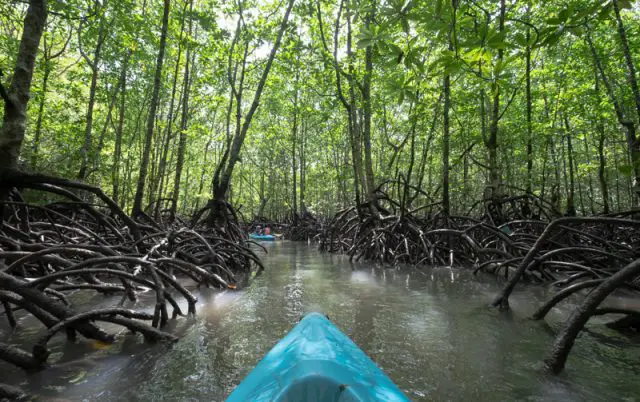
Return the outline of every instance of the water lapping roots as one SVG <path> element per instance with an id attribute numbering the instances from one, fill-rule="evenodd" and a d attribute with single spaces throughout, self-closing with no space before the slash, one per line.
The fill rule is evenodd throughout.
<path id="1" fill-rule="evenodd" d="M 0 232 L 0 311 L 12 329 L 25 315 L 33 316 L 48 329 L 30 352 L 0 342 L 0 358 L 28 371 L 39 370 L 47 366 L 47 343 L 57 332 L 64 332 L 69 340 L 75 340 L 77 335 L 107 343 L 114 342 L 115 336 L 102 330 L 98 322 L 115 323 L 135 333 L 141 333 L 147 341 L 176 341 L 175 336 L 162 330 L 171 318 L 196 314 L 196 297 L 182 285 L 187 279 L 206 287 L 233 288 L 254 268 L 263 269 L 259 259 L 244 241 L 229 240 L 228 232 L 233 223 L 228 223 L 225 228 L 200 226 L 162 226 L 149 218 L 144 224 L 133 221 L 97 188 L 80 183 L 42 176 L 25 175 L 7 184 L 19 184 L 23 188 L 29 188 L 63 196 L 66 200 L 43 205 L 26 203 L 14 189 L 1 205 L 4 218 Z M 122 295 L 118 307 L 104 309 L 90 308 L 78 313 L 70 301 L 69 295 L 80 290 L 109 295 Z M 152 314 L 132 309 L 141 291 L 155 294 L 155 307 Z M 181 299 L 186 301 L 187 311 L 181 309 Z M 96 203 L 85 202 L 90 198 L 97 198 Z M 92 196 L 81 196 L 86 191 Z"/>
<path id="2" fill-rule="evenodd" d="M 623 317 L 607 325 L 622 330 L 640 328 L 640 311 L 624 308 L 600 307 L 606 297 L 615 292 L 640 293 L 640 211 L 635 210 L 608 216 L 586 217 L 559 217 L 554 207 L 531 194 L 504 197 L 475 204 L 473 209 L 485 205 L 479 218 L 446 215 L 433 210 L 440 204 L 435 202 L 414 208 L 408 207 L 416 197 L 408 198 L 409 186 L 404 182 L 404 195 L 400 201 L 393 200 L 381 187 L 376 190 L 375 198 L 363 204 L 339 211 L 318 237 L 320 250 L 348 254 L 351 260 L 365 260 L 392 265 L 468 266 L 474 268 L 474 274 L 481 272 L 492 274 L 505 279 L 506 284 L 493 301 L 492 305 L 507 308 L 510 294 L 521 280 L 549 284 L 557 291 L 533 315 L 533 319 L 543 319 L 552 308 L 565 299 L 582 291 L 588 291 L 556 338 L 545 365 L 556 373 L 562 370 L 575 339 L 591 316 L 617 313 Z"/>
<path id="3" fill-rule="evenodd" d="M 400 207 L 400 203 L 391 200 L 382 192 L 378 195 L 377 206 L 367 203 L 338 212 L 318 237 L 321 250 L 348 254 L 353 261 L 364 260 L 395 265 L 400 264 L 443 266 L 473 266 L 476 273 L 481 271 L 509 278 L 529 255 L 522 275 L 524 279 L 536 282 L 551 282 L 557 287 L 567 286 L 583 280 L 599 280 L 609 277 L 621 267 L 640 257 L 640 220 L 631 218 L 622 219 L 614 216 L 602 217 L 595 221 L 584 218 L 562 218 L 570 222 L 555 227 L 540 243 L 539 239 L 551 222 L 531 219 L 508 220 L 504 223 L 494 223 L 496 219 L 488 213 L 479 218 L 456 216 L 445 216 L 440 213 L 419 214 L 420 207 L 410 211 Z M 509 203 L 517 197 L 504 197 Z"/>

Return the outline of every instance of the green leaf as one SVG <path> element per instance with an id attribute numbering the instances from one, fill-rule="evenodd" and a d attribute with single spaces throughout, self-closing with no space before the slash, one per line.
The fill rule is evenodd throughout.
<path id="1" fill-rule="evenodd" d="M 387 43 L 388 47 L 391 52 L 392 53 L 396 56 L 397 56 L 403 53 L 402 49 L 400 47 L 393 43 Z"/>
<path id="2" fill-rule="evenodd" d="M 435 10 L 435 14 L 437 18 L 439 18 L 441 13 L 443 4 L 443 0 L 438 0 L 436 1 Z"/>
<path id="3" fill-rule="evenodd" d="M 562 21 L 557 17 L 551 17 L 546 20 L 546 23 L 549 25 L 559 25 Z"/>
<path id="4" fill-rule="evenodd" d="M 474 22 L 474 18 L 471 16 L 467 16 L 469 15 L 462 17 L 457 23 L 459 26 L 464 27 L 470 28 L 473 27 Z"/>
<path id="5" fill-rule="evenodd" d="M 522 47 L 526 47 L 528 44 L 526 38 L 526 37 L 523 33 L 519 32 L 515 35 L 514 39 L 517 44 Z"/>
<path id="6" fill-rule="evenodd" d="M 563 9 L 558 15 L 558 19 L 560 22 L 561 23 L 565 23 L 567 20 L 569 16 L 569 10 L 567 9 Z"/>
<path id="7" fill-rule="evenodd" d="M 488 38 L 487 44 L 490 48 L 499 49 L 504 49 L 506 48 L 505 37 L 505 33 L 503 30 L 502 32 L 498 32 Z"/>
<path id="8" fill-rule="evenodd" d="M 618 167 L 618 171 L 624 175 L 627 176 L 632 176 L 634 172 L 634 169 L 632 165 L 621 165 L 619 166 Z"/>
<path id="9" fill-rule="evenodd" d="M 569 32 L 570 32 L 574 35 L 579 37 L 583 36 L 584 32 L 584 29 L 580 26 L 577 26 L 569 28 Z"/>
<path id="10" fill-rule="evenodd" d="M 408 20 L 406 18 L 402 18 L 401 21 L 402 27 L 405 33 L 409 34 L 410 30 L 410 28 Z"/>
<path id="11" fill-rule="evenodd" d="M 359 49 L 363 49 L 372 45 L 373 41 L 370 39 L 361 39 L 357 41 L 357 46 Z"/>
<path id="12" fill-rule="evenodd" d="M 618 0 L 618 5 L 620 9 L 632 9 L 632 2 L 629 0 Z"/>
<path id="13" fill-rule="evenodd" d="M 609 18 L 610 13 L 613 8 L 612 3 L 608 2 L 610 3 L 605 4 L 602 8 L 598 15 L 598 20 L 603 21 Z"/>

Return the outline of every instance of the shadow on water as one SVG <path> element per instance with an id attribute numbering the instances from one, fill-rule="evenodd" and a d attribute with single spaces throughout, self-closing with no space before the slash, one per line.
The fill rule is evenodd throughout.
<path id="1" fill-rule="evenodd" d="M 555 332 L 566 319 L 571 305 L 553 310 L 545 323 L 531 321 L 527 318 L 546 298 L 544 288 L 521 288 L 512 297 L 513 312 L 506 315 L 486 306 L 499 287 L 494 278 L 473 277 L 468 269 L 436 268 L 424 271 L 409 268 L 385 269 L 367 264 L 350 264 L 347 257 L 320 253 L 305 244 L 274 242 L 267 244 L 266 271 L 241 291 L 194 290 L 199 298 L 196 319 L 180 319 L 172 323 L 171 331 L 181 336 L 180 341 L 170 347 L 145 345 L 140 337 L 122 334 L 114 345 L 106 347 L 85 341 L 70 345 L 57 335 L 50 344 L 58 368 L 28 377 L 13 368 L 0 367 L 7 375 L 2 379 L 46 397 L 71 400 L 106 401 L 197 400 L 222 401 L 275 343 L 280 339 L 308 312 L 317 311 L 327 314 L 334 323 L 347 334 L 414 400 L 632 400 L 640 394 L 640 344 L 595 323 L 578 339 L 565 374 L 551 377 L 542 370 L 541 359 L 547 353 Z M 15 333 L 0 332 L 1 340 L 27 346 L 43 332 L 36 322 L 24 321 Z M 98 301 L 105 306 L 116 304 L 118 299 L 102 298 Z M 150 295 L 140 302 L 151 308 L 154 299 Z"/>

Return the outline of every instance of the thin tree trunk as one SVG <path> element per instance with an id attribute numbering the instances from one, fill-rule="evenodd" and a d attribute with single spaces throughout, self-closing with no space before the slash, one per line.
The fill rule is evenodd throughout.
<path id="1" fill-rule="evenodd" d="M 297 224 L 299 218 L 297 204 L 297 164 L 296 157 L 298 122 L 298 100 L 299 92 L 298 88 L 299 80 L 299 66 L 297 66 L 296 73 L 296 77 L 294 85 L 295 88 L 293 110 L 293 120 L 291 136 L 292 146 L 292 190 L 292 215 L 293 223 Z"/>
<path id="2" fill-rule="evenodd" d="M 533 139 L 532 128 L 532 105 L 531 82 L 531 46 L 529 45 L 530 39 L 530 28 L 527 26 L 526 35 L 527 46 L 526 51 L 526 105 L 527 127 L 527 177 L 526 192 L 531 195 L 532 191 L 533 175 L 532 173 L 533 169 L 533 147 L 532 143 Z M 529 20 L 530 8 L 530 1 L 527 5 L 527 16 Z"/>
<path id="3" fill-rule="evenodd" d="M 35 171 L 37 168 L 41 137 L 43 117 L 49 77 L 51 72 L 51 68 L 49 64 L 49 59 L 44 59 L 44 68 L 41 92 L 40 103 L 39 101 L 37 120 L 32 149 L 32 153 L 30 166 Z"/>
<path id="4" fill-rule="evenodd" d="M 357 187 L 357 196 L 356 205 L 360 204 L 358 193 L 368 194 L 368 190 L 366 184 L 366 178 L 364 177 L 362 155 L 362 139 L 361 126 L 359 123 L 359 118 L 355 90 L 357 85 L 354 78 L 355 70 L 353 59 L 354 58 L 352 50 L 351 10 L 347 7 L 347 55 L 349 62 L 348 68 L 349 94 L 349 105 L 348 110 L 350 114 L 350 129 L 352 148 L 355 184 Z"/>
<path id="5" fill-rule="evenodd" d="M 621 18 L 618 0 L 612 0 L 618 28 L 618 32 L 620 39 L 627 68 L 628 80 L 631 87 L 638 117 L 638 121 L 640 121 L 640 91 L 636 77 L 635 66 L 631 54 L 624 24 Z M 630 138 L 628 140 L 631 157 L 631 162 L 633 165 L 634 176 L 632 185 L 639 202 L 640 200 L 640 140 L 636 136 L 635 130 L 631 133 L 632 129 L 628 128 Z"/>
<path id="6" fill-rule="evenodd" d="M 569 165 L 569 184 L 567 200 L 567 205 L 566 214 L 569 216 L 576 216 L 575 199 L 575 187 L 574 170 L 573 151 L 571 129 L 568 118 L 565 113 L 564 120 L 566 132 L 567 146 L 567 150 Z"/>
<path id="7" fill-rule="evenodd" d="M 489 138 L 487 143 L 487 147 L 489 151 L 489 179 L 490 195 L 492 199 L 498 198 L 500 194 L 500 172 L 498 162 L 498 140 L 497 140 L 499 128 L 500 108 L 500 95 L 501 93 L 499 84 L 495 80 L 492 84 L 493 98 L 491 124 L 489 130 Z M 498 32 L 502 33 L 504 30 L 506 7 L 505 0 L 500 0 L 499 27 Z M 497 63 L 501 63 L 503 59 L 504 51 L 501 47 L 498 51 Z"/>
<path id="8" fill-rule="evenodd" d="M 619 124 L 625 128 L 627 147 L 631 160 L 633 175 L 633 186 L 637 196 L 640 200 L 640 142 L 636 135 L 636 130 L 634 120 L 626 118 L 625 113 L 619 101 L 616 97 L 611 84 L 605 73 L 600 57 L 593 43 L 589 33 L 587 31 L 586 40 L 597 68 L 600 73 L 601 78 L 610 99 L 614 107 Z"/>
<path id="9" fill-rule="evenodd" d="M 218 218 L 222 218 L 221 214 L 222 212 L 220 203 L 226 201 L 234 168 L 239 158 L 242 146 L 254 115 L 258 108 L 261 95 L 263 91 L 276 54 L 280 46 L 284 33 L 289 21 L 289 17 L 294 4 L 295 0 L 289 0 L 288 6 L 286 10 L 282 21 L 274 44 L 271 50 L 256 89 L 252 103 L 248 110 L 241 128 L 236 134 L 233 139 L 230 149 L 227 149 L 228 157 L 222 159 L 214 177 L 214 187 L 213 196 L 214 202 L 218 204 L 214 209 L 214 213 L 210 215 L 210 224 L 214 224 Z"/>
<path id="10" fill-rule="evenodd" d="M 121 89 L 121 94 L 118 125 L 116 130 L 115 147 L 113 158 L 112 175 L 113 191 L 113 199 L 116 204 L 119 204 L 119 191 L 120 165 L 122 150 L 123 126 L 124 128 L 125 112 L 126 96 L 127 82 L 126 84 L 129 61 L 132 55 L 132 51 L 129 50 L 123 62 L 120 79 Z"/>
<path id="11" fill-rule="evenodd" d="M 305 197 L 306 163 L 306 158 L 305 139 L 307 132 L 307 124 L 306 120 L 302 120 L 302 132 L 300 138 L 300 150 L 299 154 L 300 172 L 300 210 L 303 215 L 307 213 L 307 210 L 305 202 Z"/>
<path id="12" fill-rule="evenodd" d="M 589 207 L 591 215 L 595 215 L 596 213 L 594 202 L 595 200 L 595 194 L 593 186 L 593 178 L 591 173 L 587 173 L 588 179 L 588 185 Z M 590 148 L 589 143 L 587 139 L 587 136 L 583 136 L 583 140 L 584 152 L 586 156 L 587 154 L 586 161 L 588 166 L 591 166 L 592 161 L 590 156 L 592 151 Z M 587 210 L 583 208 L 583 213 Z M 579 194 L 581 191 L 579 188 Z"/>
<path id="13" fill-rule="evenodd" d="M 110 101 L 105 121 L 99 137 L 98 145 L 96 150 L 96 154 L 94 158 L 93 167 L 93 172 L 99 169 L 100 162 L 101 158 L 101 152 L 104 146 L 104 141 L 106 133 L 110 124 L 111 124 L 113 108 L 114 108 L 117 101 L 117 96 L 122 84 L 119 80 L 113 89 L 113 93 Z M 86 178 L 89 176 L 90 172 L 87 172 Z M 122 77 L 119 78 L 122 79 Z"/>
<path id="14" fill-rule="evenodd" d="M 142 204 L 144 196 L 144 190 L 149 162 L 157 107 L 161 82 L 162 72 L 166 43 L 170 5 L 170 0 L 164 0 L 164 5 L 161 34 L 155 74 L 153 90 L 147 122 L 147 126 L 143 152 L 137 183 L 132 212 L 134 218 L 138 216 L 142 213 Z"/>
<path id="15" fill-rule="evenodd" d="M 429 133 L 427 139 L 424 143 L 422 150 L 420 165 L 418 172 L 418 181 L 417 186 L 418 192 L 416 193 L 416 197 L 423 188 L 423 184 L 425 173 L 425 168 L 429 163 L 429 170 L 427 175 L 431 181 L 431 166 L 430 166 L 432 154 L 429 153 L 434 136 L 437 126 L 440 102 L 441 98 L 439 98 L 434 108 L 433 118 L 430 126 Z M 429 182 L 427 191 L 429 191 L 431 186 L 431 182 Z M 427 161 L 427 156 L 429 158 Z"/>
<path id="16" fill-rule="evenodd" d="M 442 160 L 443 167 L 442 178 L 442 212 L 447 219 L 450 214 L 449 174 L 450 165 L 449 163 L 450 145 L 450 119 L 449 117 L 451 97 L 450 83 L 450 74 L 447 72 L 444 77 L 444 104 L 443 127 Z M 448 35 L 448 50 L 453 52 L 453 37 L 455 30 L 456 8 L 456 2 L 452 0 L 453 12 L 451 16 L 452 19 Z"/>
<path id="17" fill-rule="evenodd" d="M 618 0 L 612 0 L 613 7 L 615 12 L 619 38 L 621 43 L 627 69 L 629 83 L 631 87 L 638 117 L 640 121 L 640 90 L 638 86 L 633 58 L 632 58 L 626 32 L 626 30 L 620 15 L 620 10 Z"/>
<path id="18" fill-rule="evenodd" d="M 187 135 L 186 132 L 188 124 L 189 112 L 188 108 L 189 104 L 190 76 L 191 45 L 187 45 L 187 49 L 184 74 L 181 118 L 180 133 L 177 159 L 171 208 L 170 209 L 170 221 L 174 220 L 179 198 L 182 171 L 184 163 L 184 159 L 186 148 Z M 193 11 L 193 0 L 190 0 L 189 34 L 190 38 L 192 34 L 192 21 L 191 14 Z"/>
<path id="19" fill-rule="evenodd" d="M 156 190 L 157 188 L 157 199 L 163 198 L 165 173 L 167 164 L 167 160 L 170 144 L 173 137 L 173 126 L 177 114 L 174 107 L 175 102 L 182 50 L 182 44 L 184 33 L 187 2 L 185 2 L 180 23 L 180 31 L 178 43 L 178 51 L 176 59 L 172 83 L 170 102 L 167 121 L 167 128 L 163 139 L 161 155 L 158 170 L 158 174 L 152 185 L 150 192 L 151 196 L 156 196 Z M 160 206 L 156 204 L 154 216 L 158 214 Z M 181 102 L 183 94 L 179 95 L 179 102 Z"/>
<path id="20" fill-rule="evenodd" d="M 200 179 L 199 183 L 197 196 L 194 201 L 194 210 L 198 210 L 199 206 L 200 195 L 203 193 L 205 180 L 205 176 L 208 169 L 208 159 L 210 148 L 212 145 L 212 140 L 213 139 L 209 138 L 205 147 L 203 161 L 203 165 Z"/>
<path id="21" fill-rule="evenodd" d="M 605 135 L 604 126 L 601 122 L 598 125 L 599 134 L 598 145 L 599 166 L 598 171 L 598 177 L 600 185 L 603 201 L 603 213 L 607 215 L 610 211 L 609 202 L 609 193 L 607 180 L 606 173 L 606 161 L 604 153 Z"/>
<path id="22" fill-rule="evenodd" d="M 373 47 L 370 43 L 365 49 L 365 70 L 362 87 L 363 117 L 363 134 L 365 173 L 368 198 L 369 203 L 375 202 L 375 194 L 373 193 L 375 186 L 375 179 L 373 169 L 371 145 L 371 129 L 372 111 L 371 88 L 371 84 L 373 72 Z M 375 18 L 375 13 L 376 1 L 371 1 L 369 5 L 369 11 L 365 17 L 364 24 L 366 29 L 371 30 L 371 24 Z"/>
<path id="23" fill-rule="evenodd" d="M 77 179 L 84 180 L 87 174 L 89 159 L 89 153 L 91 149 L 92 141 L 92 135 L 93 117 L 97 87 L 97 83 L 100 70 L 99 66 L 101 59 L 101 54 L 102 46 L 106 37 L 105 28 L 104 26 L 105 22 L 103 17 L 100 22 L 97 41 L 93 56 L 93 60 L 90 60 L 83 52 L 82 54 L 92 71 L 87 110 L 85 120 L 85 132 L 84 141 L 80 151 L 81 166 L 77 175 Z M 78 36 L 78 41 L 81 41 L 79 29 Z"/>

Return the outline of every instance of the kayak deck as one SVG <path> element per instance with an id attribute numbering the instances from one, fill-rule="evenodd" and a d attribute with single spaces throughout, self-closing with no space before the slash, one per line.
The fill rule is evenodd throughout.
<path id="1" fill-rule="evenodd" d="M 325 317 L 318 313 L 311 313 L 299 322 L 282 340 L 277 343 L 238 386 L 228 398 L 226 402 L 255 401 L 311 401 L 315 402 L 408 401 L 401 391 L 376 365 L 363 351 Z"/>

